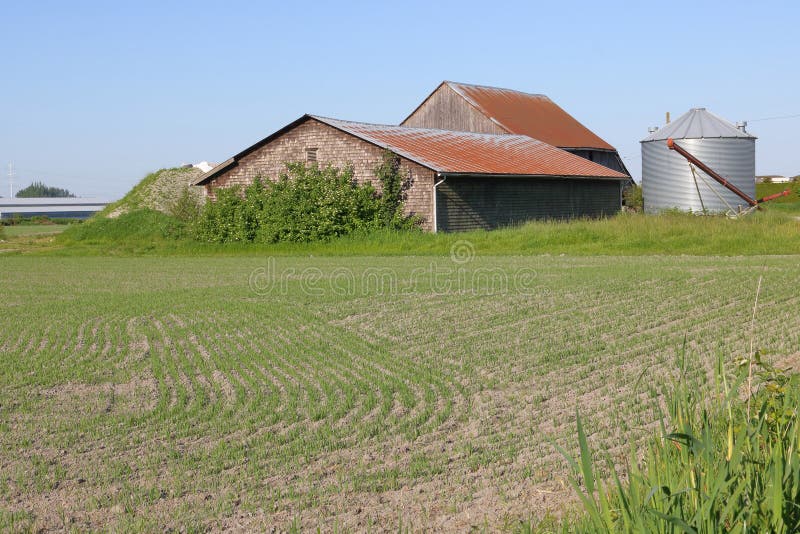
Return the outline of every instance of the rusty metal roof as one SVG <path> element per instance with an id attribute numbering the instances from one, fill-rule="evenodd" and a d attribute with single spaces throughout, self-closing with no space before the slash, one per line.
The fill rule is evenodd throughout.
<path id="1" fill-rule="evenodd" d="M 508 89 L 446 81 L 441 84 L 446 84 L 479 111 L 509 133 L 529 136 L 555 146 L 565 148 L 588 148 L 614 151 L 614 147 L 596 135 L 546 96 L 539 94 L 531 94 Z"/>
<path id="2" fill-rule="evenodd" d="M 616 179 L 630 179 L 626 175 L 567 152 L 539 140 L 523 135 L 488 134 L 361 123 L 315 116 L 309 116 L 314 119 L 376 145 L 391 150 L 401 156 L 441 173 L 554 176 L 597 177 Z"/>

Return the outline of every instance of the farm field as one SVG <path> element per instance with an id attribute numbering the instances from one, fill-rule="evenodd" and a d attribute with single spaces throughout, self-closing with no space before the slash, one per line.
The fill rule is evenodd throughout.
<path id="1" fill-rule="evenodd" d="M 639 256 L 635 257 L 485 256 L 469 242 L 455 242 L 451 255 L 374 257 L 54 257 L 18 255 L 0 258 L 3 290 L 0 371 L 0 530 L 26 530 L 301 529 L 395 531 L 399 528 L 447 530 L 514 529 L 522 521 L 560 512 L 573 503 L 564 463 L 548 439 L 574 451 L 575 408 L 580 409 L 593 447 L 619 457 L 654 430 L 658 386 L 675 372 L 675 359 L 685 339 L 697 389 L 710 389 L 709 377 L 719 354 L 731 365 L 749 349 L 751 313 L 758 279 L 763 274 L 755 338 L 772 360 L 795 366 L 800 358 L 800 269 L 796 256 Z"/>
<path id="2" fill-rule="evenodd" d="M 67 227 L 67 225 L 57 224 L 50 224 L 48 225 L 40 224 L 34 225 L 20 225 L 3 227 L 7 237 L 20 237 L 35 236 L 57 234 L 64 231 Z"/>

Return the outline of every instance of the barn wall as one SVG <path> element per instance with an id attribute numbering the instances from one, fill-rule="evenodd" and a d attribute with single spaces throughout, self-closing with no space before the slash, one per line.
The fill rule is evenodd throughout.
<path id="1" fill-rule="evenodd" d="M 620 182 L 616 180 L 508 177 L 449 177 L 437 189 L 437 227 L 443 231 L 460 231 L 478 229 L 491 229 L 532 220 L 565 219 L 611 215 L 619 211 L 621 207 L 620 192 Z"/>
<path id="2" fill-rule="evenodd" d="M 506 130 L 496 124 L 472 106 L 466 100 L 447 85 L 442 85 L 410 116 L 401 124 L 402 126 L 443 129 L 449 130 L 496 134 L 508 134 Z"/>
<path id="3" fill-rule="evenodd" d="M 579 149 L 565 148 L 564 150 L 571 153 L 604 166 L 611 169 L 625 174 L 629 174 L 628 170 L 624 166 L 620 157 L 616 151 L 595 150 L 587 149 Z"/>
<path id="4" fill-rule="evenodd" d="M 382 161 L 383 149 L 318 121 L 310 119 L 263 146 L 241 158 L 236 166 L 212 180 L 206 187 L 208 198 L 215 199 L 214 190 L 219 187 L 244 186 L 251 184 L 257 176 L 275 181 L 286 169 L 286 162 L 305 162 L 308 148 L 317 148 L 317 160 L 320 165 L 329 164 L 341 168 L 352 164 L 356 181 L 360 184 L 371 182 L 379 192 L 382 184 L 375 178 L 374 170 Z M 434 172 L 401 157 L 401 169 L 403 173 L 411 173 L 412 183 L 405 205 L 406 214 L 416 214 L 424 219 L 422 228 L 432 230 L 432 195 Z"/>

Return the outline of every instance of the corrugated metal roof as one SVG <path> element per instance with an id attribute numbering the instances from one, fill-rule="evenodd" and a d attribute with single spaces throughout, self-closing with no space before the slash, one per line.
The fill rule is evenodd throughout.
<path id="1" fill-rule="evenodd" d="M 531 94 L 508 89 L 475 85 L 446 81 L 445 83 L 481 112 L 510 133 L 529 136 L 561 148 L 590 148 L 606 150 L 616 150 L 612 146 L 591 131 L 546 96 L 539 94 Z"/>
<path id="2" fill-rule="evenodd" d="M 680 139 L 725 138 L 755 138 L 755 136 L 740 130 L 733 124 L 703 108 L 693 108 L 674 121 L 666 125 L 641 141 L 642 142 L 665 140 L 669 138 Z"/>
<path id="3" fill-rule="evenodd" d="M 374 144 L 391 150 L 400 155 L 438 172 L 447 173 L 557 176 L 584 176 L 620 179 L 629 179 L 628 176 L 569 153 L 539 140 L 523 135 L 500 135 L 360 123 L 315 116 L 310 117 Z"/>

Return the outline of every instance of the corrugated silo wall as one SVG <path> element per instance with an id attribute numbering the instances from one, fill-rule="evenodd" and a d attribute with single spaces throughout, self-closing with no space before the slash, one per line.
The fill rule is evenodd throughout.
<path id="1" fill-rule="evenodd" d="M 718 196 L 722 196 L 731 207 L 746 206 L 745 202 L 732 192 L 698 170 L 697 187 L 690 169 L 688 161 L 678 153 L 669 149 L 665 140 L 642 142 L 642 182 L 645 213 L 655 213 L 668 209 L 701 212 L 704 206 L 707 211 L 720 212 L 728 211 L 728 207 Z M 735 138 L 716 139 L 675 139 L 678 144 L 751 197 L 755 197 L 755 139 Z"/>

